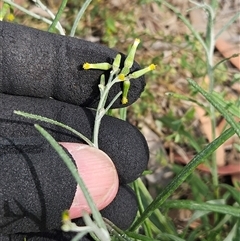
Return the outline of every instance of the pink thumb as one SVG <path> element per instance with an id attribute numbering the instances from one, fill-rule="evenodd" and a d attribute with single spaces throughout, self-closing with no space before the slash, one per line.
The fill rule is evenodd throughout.
<path id="1" fill-rule="evenodd" d="M 110 158 L 103 152 L 98 149 L 91 147 L 87 145 L 76 143 L 60 142 L 60 144 L 67 149 L 74 159 L 76 163 L 78 171 L 84 182 L 99 211 L 112 202 L 115 197 L 118 190 L 119 184 L 118 175 L 114 165 Z M 90 209 L 81 190 L 79 186 L 77 186 L 75 196 L 72 204 L 69 210 L 71 220 L 82 216 L 83 211 L 91 213 Z"/>

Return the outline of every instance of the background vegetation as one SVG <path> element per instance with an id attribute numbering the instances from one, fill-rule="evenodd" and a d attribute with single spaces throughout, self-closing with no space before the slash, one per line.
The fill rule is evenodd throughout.
<path id="1" fill-rule="evenodd" d="M 88 7 L 77 27 L 75 36 L 104 44 L 121 52 L 126 53 L 136 37 L 142 40 L 136 55 L 136 59 L 143 67 L 153 63 L 157 65 L 157 69 L 146 76 L 147 86 L 141 98 L 127 110 L 127 120 L 140 128 L 148 141 L 151 153 L 149 168 L 150 172 L 134 183 L 133 187 L 137 193 L 140 207 L 138 218 L 122 240 L 156 240 L 189 240 L 223 241 L 237 240 L 240 236 L 240 213 L 239 209 L 240 199 L 239 191 L 240 185 L 240 162 L 239 120 L 240 116 L 239 105 L 240 84 L 239 65 L 239 12 L 240 4 L 236 1 L 206 1 L 207 5 L 198 6 L 202 1 L 197 2 L 172 0 L 167 1 L 141 0 L 130 1 L 126 0 L 93 0 Z M 49 26 L 44 21 L 35 19 L 14 7 L 5 14 L 5 20 L 12 21 L 47 31 Z M 68 0 L 60 19 L 60 23 L 66 31 L 66 35 L 70 35 L 73 23 L 84 1 Z M 33 13 L 49 18 L 48 14 L 31 1 L 17 0 L 16 3 Z M 62 2 L 55 0 L 42 1 L 53 13 L 57 13 Z M 234 53 L 235 62 L 225 58 L 232 57 Z M 185 166 L 193 158 L 193 165 Z M 111 114 L 118 116 L 119 112 L 115 111 Z M 229 54 L 225 53 L 229 49 L 233 50 Z M 230 132 L 223 132 L 230 127 Z M 203 152 L 203 157 L 196 154 Z M 154 198 L 156 200 L 148 207 Z"/>

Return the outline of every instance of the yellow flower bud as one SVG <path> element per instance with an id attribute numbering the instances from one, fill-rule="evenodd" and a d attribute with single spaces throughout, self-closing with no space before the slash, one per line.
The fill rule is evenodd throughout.
<path id="1" fill-rule="evenodd" d="M 128 103 L 128 101 L 127 97 L 130 86 L 130 82 L 128 79 L 124 81 L 123 85 L 123 89 L 122 100 L 121 99 L 122 104 L 124 104 Z"/>
<path id="2" fill-rule="evenodd" d="M 113 70 L 113 71 L 117 71 L 119 69 L 121 60 L 121 54 L 117 54 L 115 58 L 112 66 Z"/>
<path id="3" fill-rule="evenodd" d="M 119 80 L 124 81 L 125 77 L 125 75 L 123 74 L 119 74 L 118 77 Z"/>
<path id="4" fill-rule="evenodd" d="M 13 14 L 12 13 L 9 13 L 8 15 L 7 13 L 6 20 L 12 22 L 15 18 Z"/>
<path id="5" fill-rule="evenodd" d="M 156 67 L 156 65 L 152 64 L 147 67 L 143 69 L 136 71 L 129 75 L 130 80 L 131 79 L 135 79 L 138 78 L 142 76 L 148 72 L 154 70 Z"/>
<path id="6" fill-rule="evenodd" d="M 122 104 L 127 104 L 128 103 L 128 99 L 126 97 L 122 97 L 122 101 L 121 99 Z"/>
<path id="7" fill-rule="evenodd" d="M 90 69 L 95 69 L 104 70 L 108 70 L 112 67 L 111 64 L 107 63 L 84 63 L 83 65 L 83 69 L 87 70 Z"/>
<path id="8" fill-rule="evenodd" d="M 131 48 L 129 54 L 128 54 L 126 59 L 125 59 L 123 71 L 122 69 L 121 74 L 122 72 L 125 76 L 126 75 L 130 72 L 130 68 L 131 68 L 134 62 L 134 61 L 136 50 L 140 41 L 139 39 L 135 39 L 134 43 Z"/>
<path id="9" fill-rule="evenodd" d="M 149 66 L 150 71 L 151 70 L 155 70 L 156 69 L 156 65 L 152 64 Z"/>
<path id="10" fill-rule="evenodd" d="M 69 221 L 70 221 L 69 211 L 67 210 L 66 210 L 62 212 L 62 221 L 63 223 Z"/>

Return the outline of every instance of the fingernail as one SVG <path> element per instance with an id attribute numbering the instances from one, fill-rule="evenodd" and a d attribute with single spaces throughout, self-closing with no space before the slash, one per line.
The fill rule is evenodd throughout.
<path id="1" fill-rule="evenodd" d="M 77 168 L 79 173 L 83 180 L 95 204 L 99 210 L 103 209 L 110 204 L 116 195 L 118 190 L 119 184 L 118 175 L 115 166 L 112 161 L 105 153 L 100 150 L 90 146 L 82 144 L 76 143 L 61 142 L 58 143 L 65 147 L 72 156 L 76 163 Z M 77 186 L 75 196 L 72 204 L 69 210 L 70 218 L 72 219 L 77 218 L 82 216 L 83 211 L 90 213 L 92 213 L 79 186 Z"/>

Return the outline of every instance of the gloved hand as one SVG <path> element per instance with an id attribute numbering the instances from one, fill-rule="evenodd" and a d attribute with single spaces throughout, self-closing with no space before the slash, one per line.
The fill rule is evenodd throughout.
<path id="1" fill-rule="evenodd" d="M 0 240 L 6 241 L 10 240 L 23 241 L 25 236 L 27 241 L 40 241 L 49 240 L 68 241 L 76 234 L 61 232 L 61 215 L 62 211 L 71 207 L 75 199 L 77 184 L 68 169 L 55 151 L 33 126 L 34 123 L 38 123 L 50 133 L 56 140 L 62 144 L 78 169 L 82 162 L 85 164 L 89 161 L 87 157 L 72 153 L 68 147 L 69 143 L 85 143 L 81 139 L 69 131 L 53 125 L 24 118 L 12 113 L 15 109 L 47 117 L 63 123 L 75 129 L 91 139 L 93 130 L 95 112 L 91 108 L 96 108 L 99 98 L 98 80 L 103 71 L 97 70 L 82 70 L 83 63 L 112 62 L 118 52 L 103 46 L 74 38 L 57 35 L 18 25 L 0 21 L 0 114 Z M 128 123 L 112 117 L 104 116 L 101 123 L 99 137 L 99 148 L 110 157 L 116 168 L 120 185 L 115 198 L 110 204 L 101 211 L 102 215 L 121 228 L 126 230 L 131 224 L 136 216 L 137 205 L 134 193 L 127 185 L 141 175 L 146 168 L 149 154 L 147 144 L 143 136 L 135 127 Z M 144 88 L 145 84 L 143 77 L 131 82 L 128 98 L 128 105 L 134 102 L 140 95 Z M 114 84 L 109 94 L 108 103 L 122 88 L 122 83 Z M 123 107 L 120 97 L 114 104 L 114 108 Z M 83 224 L 82 219 L 76 216 L 74 220 L 78 225 Z M 140 68 L 136 63 L 132 66 L 132 71 Z M 92 186 L 99 188 L 97 181 Z M 91 240 L 87 236 L 81 240 Z M 95 173 L 96 169 L 87 167 Z M 89 179 L 88 173 L 86 179 Z"/>

